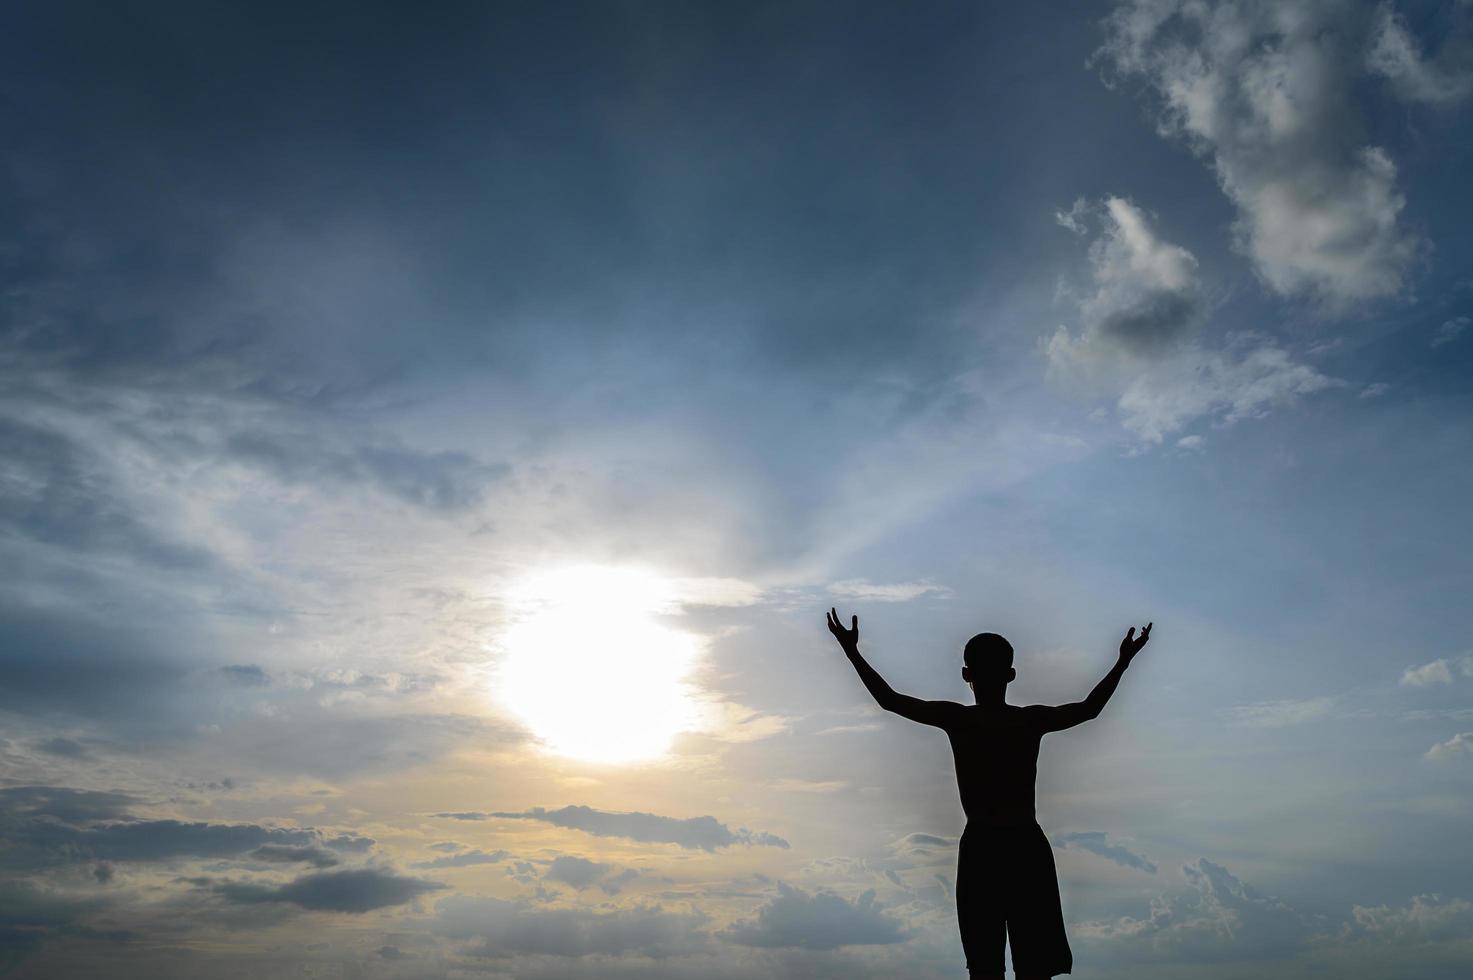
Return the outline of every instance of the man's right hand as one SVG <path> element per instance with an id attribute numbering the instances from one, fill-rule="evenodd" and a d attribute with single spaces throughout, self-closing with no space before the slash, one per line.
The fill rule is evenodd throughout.
<path id="1" fill-rule="evenodd" d="M 826 618 L 828 628 L 843 649 L 847 652 L 857 650 L 858 636 L 858 622 L 857 615 L 852 616 L 852 628 L 845 628 L 842 624 L 835 609 L 832 608 Z"/>
<path id="2" fill-rule="evenodd" d="M 1148 623 L 1142 630 L 1139 636 L 1135 635 L 1135 627 L 1130 627 L 1126 637 L 1122 640 L 1119 651 L 1120 660 L 1128 664 L 1133 658 L 1148 641 L 1153 623 Z"/>

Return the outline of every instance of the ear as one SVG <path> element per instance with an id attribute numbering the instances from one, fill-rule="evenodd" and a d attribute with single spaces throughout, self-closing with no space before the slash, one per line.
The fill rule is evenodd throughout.
<path id="1" fill-rule="evenodd" d="M 1016 677 L 1016 668 L 1009 668 L 1007 676 L 1007 681 L 1012 682 Z"/>
<path id="2" fill-rule="evenodd" d="M 972 680 L 971 675 L 970 668 L 966 666 L 963 666 L 961 672 L 962 679 L 966 683 L 971 683 Z"/>

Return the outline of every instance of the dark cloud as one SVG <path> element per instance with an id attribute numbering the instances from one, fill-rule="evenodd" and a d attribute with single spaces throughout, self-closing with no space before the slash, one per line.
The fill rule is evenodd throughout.
<path id="1" fill-rule="evenodd" d="M 84 917 L 99 908 L 102 903 L 60 894 L 21 879 L 0 880 L 0 968 L 9 968 L 21 957 L 33 951 L 48 939 L 60 933 L 76 931 Z"/>
<path id="2" fill-rule="evenodd" d="M 1080 849 L 1099 856 L 1125 867 L 1143 871 L 1154 874 L 1157 870 L 1156 866 L 1147 859 L 1118 844 L 1108 844 L 1106 832 L 1081 832 L 1059 835 L 1053 839 L 1054 847 Z"/>
<path id="3" fill-rule="evenodd" d="M 250 883 L 227 882 L 215 886 L 215 891 L 230 902 L 240 904 L 289 903 L 311 910 L 362 913 L 381 908 L 405 904 L 429 892 L 445 888 L 444 884 L 399 875 L 386 870 L 368 868 L 324 872 L 307 875 L 281 886 L 269 886 Z"/>
<path id="4" fill-rule="evenodd" d="M 509 857 L 508 852 L 501 850 L 490 852 L 479 850 L 471 850 L 412 865 L 417 869 L 441 869 L 498 863 Z"/>
<path id="5" fill-rule="evenodd" d="M 309 863 L 318 868 L 334 867 L 341 862 L 341 858 L 325 848 L 310 845 L 304 846 L 297 846 L 278 844 L 264 844 L 251 851 L 248 856 L 254 860 L 270 863 Z"/>
<path id="6" fill-rule="evenodd" d="M 40 752 L 65 758 L 74 759 L 82 759 L 88 757 L 88 752 L 84 745 L 70 738 L 56 736 L 38 740 L 33 743 L 33 747 Z"/>
<path id="7" fill-rule="evenodd" d="M 569 885 L 576 889 L 581 890 L 597 882 L 609 869 L 609 865 L 570 855 L 562 855 L 555 858 L 543 875 L 544 880 L 558 882 Z"/>
<path id="8" fill-rule="evenodd" d="M 832 893 L 820 892 L 811 894 L 780 882 L 778 895 L 758 910 L 754 919 L 735 923 L 722 934 L 730 941 L 742 945 L 773 948 L 799 948 L 815 950 L 829 950 L 851 945 L 885 945 L 903 942 L 910 936 L 902 924 L 888 915 L 875 900 L 875 892 L 869 889 L 851 903 Z"/>
<path id="9" fill-rule="evenodd" d="M 270 684 L 270 678 L 266 671 L 258 665 L 248 664 L 224 665 L 217 670 L 229 681 L 244 686 L 266 686 Z"/>
<path id="10" fill-rule="evenodd" d="M 160 629 L 129 621 L 98 622 L 88 610 L 69 614 L 7 602 L 0 596 L 0 707 L 28 715 L 50 717 L 58 715 L 106 722 L 116 725 L 148 725 L 162 718 L 177 719 L 181 708 L 169 698 L 186 678 L 188 672 L 170 657 L 178 646 L 177 638 L 160 635 Z M 188 636 L 191 631 L 187 622 L 178 622 L 177 633 Z"/>
<path id="11" fill-rule="evenodd" d="M 35 869 L 92 861 L 115 862 L 163 862 L 184 858 L 216 858 L 246 856 L 265 861 L 337 862 L 324 846 L 361 849 L 360 842 L 370 840 L 350 835 L 328 837 L 314 829 L 279 828 L 250 824 L 221 824 L 132 818 L 128 810 L 134 799 L 120 794 L 50 787 L 13 787 L 0 790 L 0 829 L 8 845 L 0 854 L 0 866 L 16 869 Z"/>
<path id="12" fill-rule="evenodd" d="M 652 957 L 666 957 L 691 950 L 707 942 L 702 929 L 708 919 L 702 915 L 669 912 L 656 905 L 602 912 L 585 908 L 551 909 L 495 899 L 458 896 L 438 901 L 433 931 L 446 938 L 478 941 L 464 951 L 471 955 L 498 958 L 521 954 L 575 957 L 599 954 L 616 956 L 632 952 Z"/>
<path id="13" fill-rule="evenodd" d="M 734 832 L 711 816 L 675 818 L 643 812 L 613 812 L 596 810 L 586 806 L 572 805 L 555 810 L 536 807 L 520 812 L 435 814 L 456 819 L 481 820 L 488 818 L 538 820 L 562 827 L 583 831 L 597 836 L 620 837 L 643 842 L 672 843 L 684 848 L 711 851 L 739 844 L 788 848 L 788 842 L 775 835 L 741 828 Z"/>

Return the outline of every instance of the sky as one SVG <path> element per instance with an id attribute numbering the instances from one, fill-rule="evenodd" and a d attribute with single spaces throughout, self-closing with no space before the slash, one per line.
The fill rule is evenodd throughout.
<path id="1" fill-rule="evenodd" d="M 1078 975 L 1102 978 L 1449 977 L 1473 968 L 1473 558 L 1473 184 L 1473 3 L 1135 0 L 1082 4 L 62 3 L 7 3 L 0 25 L 0 973 L 21 977 L 963 978 L 952 895 L 961 814 L 945 737 L 877 710 L 823 625 L 828 608 L 859 617 L 863 651 L 899 691 L 966 701 L 959 652 L 974 632 L 1000 631 L 1017 648 L 1015 704 L 1078 701 L 1110 666 L 1125 628 L 1154 621 L 1153 635 L 1100 720 L 1043 742 L 1037 816 L 1053 844 Z"/>

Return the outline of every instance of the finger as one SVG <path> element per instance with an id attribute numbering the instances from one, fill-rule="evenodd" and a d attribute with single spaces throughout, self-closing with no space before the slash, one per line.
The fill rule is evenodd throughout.
<path id="1" fill-rule="evenodd" d="M 1128 641 L 1134 638 L 1135 632 L 1135 627 L 1133 626 L 1129 628 L 1126 638 L 1127 642 Z"/>
<path id="2" fill-rule="evenodd" d="M 856 614 L 852 618 L 852 629 L 857 631 L 858 627 L 858 619 Z"/>

